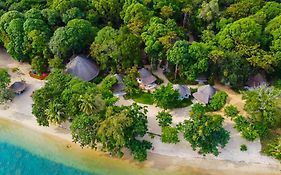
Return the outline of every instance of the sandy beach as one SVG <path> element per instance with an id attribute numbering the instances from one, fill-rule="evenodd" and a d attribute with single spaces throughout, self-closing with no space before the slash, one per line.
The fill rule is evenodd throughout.
<path id="1" fill-rule="evenodd" d="M 181 142 L 175 145 L 162 143 L 158 137 L 152 139 L 148 136 L 145 137 L 153 143 L 154 148 L 149 155 L 146 164 L 153 164 L 157 161 L 160 166 L 163 160 L 169 161 L 169 164 L 179 167 L 180 166 L 189 166 L 213 171 L 215 175 L 217 171 L 223 170 L 224 174 L 233 174 L 239 172 L 239 174 L 280 174 L 281 168 L 280 162 L 271 158 L 260 154 L 261 146 L 260 141 L 249 142 L 240 137 L 239 133 L 233 128 L 233 124 L 230 120 L 226 120 L 224 124 L 226 129 L 231 132 L 231 139 L 225 148 L 221 150 L 221 154 L 217 157 L 210 155 L 204 157 L 193 151 L 188 142 L 183 140 L 183 136 L 180 135 Z M 11 76 L 12 82 L 22 80 L 26 81 L 28 88 L 24 93 L 18 96 L 11 102 L 5 105 L 0 106 L 0 119 L 8 119 L 17 122 L 34 131 L 47 134 L 51 136 L 65 140 L 67 142 L 71 142 L 72 140 L 67 124 L 65 125 L 66 129 L 58 126 L 42 127 L 38 125 L 35 118 L 32 114 L 32 100 L 31 95 L 34 90 L 38 89 L 44 85 L 44 81 L 40 81 L 29 77 L 28 73 L 30 69 L 30 65 L 12 60 L 2 47 L 0 50 L 0 68 L 6 68 Z M 149 131 L 155 133 L 160 134 L 161 130 L 157 122 L 155 117 L 160 109 L 152 105 L 146 105 L 148 108 Z M 188 118 L 190 107 L 177 109 L 170 111 L 174 118 L 173 124 L 176 124 Z M 241 101 L 237 100 L 235 95 L 231 94 L 231 90 L 226 92 L 230 95 L 229 103 L 242 106 Z M 116 105 L 130 105 L 133 101 L 120 98 Z M 240 144 L 246 144 L 249 150 L 245 152 L 240 151 Z M 12 68 L 19 68 L 18 72 L 12 72 Z M 220 89 L 224 87 L 216 87 Z M 241 107 L 238 108 L 242 110 Z"/>

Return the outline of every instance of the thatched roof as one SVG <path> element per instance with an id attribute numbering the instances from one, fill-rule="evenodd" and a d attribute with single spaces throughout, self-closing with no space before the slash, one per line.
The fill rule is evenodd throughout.
<path id="1" fill-rule="evenodd" d="M 140 77 L 141 83 L 145 84 L 143 85 L 148 85 L 154 83 L 156 81 L 156 77 L 152 75 L 150 71 L 149 71 L 145 68 L 143 68 L 139 70 Z"/>
<path id="2" fill-rule="evenodd" d="M 117 84 L 113 86 L 113 93 L 119 95 L 124 95 L 126 94 L 124 90 L 125 89 L 124 80 L 123 82 L 124 76 L 125 75 L 119 74 L 115 74 L 115 76 L 117 80 Z"/>
<path id="3" fill-rule="evenodd" d="M 99 68 L 97 64 L 94 62 L 85 57 L 81 56 L 77 56 L 67 64 L 66 68 L 66 72 L 81 79 L 85 81 L 89 81 L 93 79 L 98 76 L 99 72 Z"/>
<path id="4" fill-rule="evenodd" d="M 23 81 L 19 81 L 14 83 L 9 87 L 16 93 L 19 94 L 23 92 L 26 88 L 26 83 Z"/>
<path id="5" fill-rule="evenodd" d="M 210 99 L 212 98 L 216 91 L 217 90 L 213 87 L 209 85 L 204 85 L 206 86 L 199 87 L 197 92 L 193 94 L 194 98 L 198 101 L 204 104 L 208 104 Z"/>
<path id="6" fill-rule="evenodd" d="M 246 86 L 253 87 L 257 87 L 263 85 L 263 84 L 267 84 L 267 80 L 266 80 L 265 76 L 260 73 L 259 73 L 254 76 L 250 77 L 246 84 L 248 85 Z"/>
<path id="7" fill-rule="evenodd" d="M 175 84 L 174 86 L 173 84 L 173 89 L 179 92 L 180 96 L 179 99 L 182 99 L 180 100 L 184 99 L 189 98 L 190 94 L 191 96 L 191 92 L 190 90 L 187 86 L 183 85 Z"/>
<path id="8" fill-rule="evenodd" d="M 199 75 L 196 79 L 195 81 L 199 84 L 205 84 L 203 83 L 207 82 L 207 77 L 206 76 L 202 74 L 203 75 Z"/>

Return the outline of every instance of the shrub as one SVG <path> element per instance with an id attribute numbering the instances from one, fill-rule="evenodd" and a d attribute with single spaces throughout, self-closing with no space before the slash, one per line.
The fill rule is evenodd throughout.
<path id="1" fill-rule="evenodd" d="M 178 130 L 175 128 L 168 126 L 166 126 L 162 128 L 161 142 L 162 141 L 164 143 L 173 143 L 175 144 L 179 142 L 178 135 Z"/>
<path id="2" fill-rule="evenodd" d="M 217 111 L 223 108 L 223 107 L 226 103 L 227 98 L 228 96 L 225 92 L 221 91 L 218 92 L 217 91 L 210 101 L 209 106 L 208 104 L 208 109 L 211 111 Z"/>
<path id="3" fill-rule="evenodd" d="M 0 104 L 2 104 L 10 100 L 14 97 L 14 94 L 12 90 L 8 88 L 8 86 L 10 82 L 10 76 L 6 70 L 2 69 L 0 69 Z"/>
<path id="4" fill-rule="evenodd" d="M 57 69 L 63 69 L 64 68 L 63 61 L 61 58 L 55 56 L 54 58 L 49 60 L 48 65 L 49 63 L 50 68 Z"/>
<path id="5" fill-rule="evenodd" d="M 227 106 L 226 106 L 224 110 L 224 112 L 226 116 L 231 118 L 232 119 L 239 114 L 239 112 L 235 106 L 231 105 Z"/>
<path id="6" fill-rule="evenodd" d="M 156 89 L 153 94 L 154 101 L 157 105 L 158 106 L 163 108 L 166 109 L 175 107 L 179 100 L 179 93 L 173 89 L 172 84 L 169 83 L 167 86 L 160 86 L 160 88 Z"/>
<path id="7" fill-rule="evenodd" d="M 240 145 L 240 151 L 244 152 L 247 151 L 247 146 L 245 144 L 241 144 L 243 145 Z"/>
<path id="8" fill-rule="evenodd" d="M 257 138 L 259 137 L 258 131 L 253 124 L 252 124 L 243 116 L 239 115 L 234 119 L 235 123 L 234 128 L 236 128 L 240 133 L 241 131 L 242 138 L 243 136 L 246 140 L 253 141 Z"/>
<path id="9" fill-rule="evenodd" d="M 280 137 L 276 139 L 271 142 L 266 146 L 265 153 L 279 160 L 281 160 L 281 137 Z"/>
<path id="10" fill-rule="evenodd" d="M 158 119 L 159 125 L 159 126 L 164 127 L 169 126 L 172 122 L 172 115 L 170 113 L 163 111 L 161 111 L 161 113 L 160 111 L 156 117 L 157 121 Z"/>

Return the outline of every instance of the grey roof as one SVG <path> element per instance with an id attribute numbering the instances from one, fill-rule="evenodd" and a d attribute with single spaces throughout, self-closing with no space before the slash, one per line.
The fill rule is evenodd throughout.
<path id="1" fill-rule="evenodd" d="M 76 56 L 74 59 L 69 62 L 66 66 L 66 72 L 81 79 L 85 81 L 89 81 L 93 79 L 98 76 L 99 72 L 99 68 L 97 64 L 94 62 L 90 60 L 85 57 L 81 56 Z"/>
<path id="2" fill-rule="evenodd" d="M 123 74 L 115 74 L 115 76 L 117 80 L 117 85 L 116 83 L 113 87 L 113 92 L 114 94 L 118 94 L 122 95 L 126 94 L 124 90 L 125 89 L 124 80 L 123 82 L 124 76 Z"/>
<path id="3" fill-rule="evenodd" d="M 206 86 L 199 87 L 197 92 L 193 94 L 194 98 L 198 101 L 203 103 L 204 104 L 208 104 L 210 99 L 212 98 L 216 91 L 217 90 L 213 87 L 209 85 L 204 85 Z"/>
<path id="4" fill-rule="evenodd" d="M 140 78 L 141 82 L 145 85 L 148 85 L 154 83 L 156 81 L 156 77 L 152 75 L 150 71 L 149 71 L 145 68 L 143 68 L 139 70 Z"/>
<path id="5" fill-rule="evenodd" d="M 180 95 L 180 99 L 184 99 L 189 97 L 190 94 L 191 96 L 191 91 L 190 90 L 187 86 L 183 85 L 175 84 L 174 86 L 173 84 L 173 89 L 178 91 Z"/>
<path id="6" fill-rule="evenodd" d="M 20 93 L 23 92 L 26 88 L 26 83 L 23 81 L 19 81 L 14 83 L 9 87 L 16 93 Z"/>
<path id="7" fill-rule="evenodd" d="M 265 76 L 260 73 L 259 73 L 254 76 L 250 77 L 246 84 L 248 85 L 246 86 L 252 87 L 256 87 L 260 86 L 264 84 L 268 84 L 267 83 Z"/>

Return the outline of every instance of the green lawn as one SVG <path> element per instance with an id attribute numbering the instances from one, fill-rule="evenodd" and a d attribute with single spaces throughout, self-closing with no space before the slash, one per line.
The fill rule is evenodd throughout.
<path id="1" fill-rule="evenodd" d="M 172 106 L 174 107 L 170 109 L 177 108 L 182 108 L 187 107 L 191 105 L 192 105 L 192 97 L 191 97 L 187 99 L 185 99 L 179 102 L 174 106 Z"/>
<path id="2" fill-rule="evenodd" d="M 130 98 L 134 100 L 135 102 L 144 104 L 151 105 L 153 104 L 153 97 L 151 93 L 147 93 L 147 92 L 140 91 L 139 93 L 132 95 L 129 97 L 127 98 Z"/>

